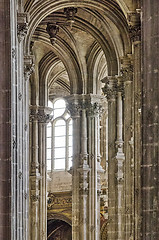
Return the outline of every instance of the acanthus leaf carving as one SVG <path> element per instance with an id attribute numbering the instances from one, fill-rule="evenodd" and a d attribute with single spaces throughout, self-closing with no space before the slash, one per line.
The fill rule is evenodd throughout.
<path id="1" fill-rule="evenodd" d="M 53 117 L 53 116 L 49 114 L 52 112 L 52 109 L 48 107 L 32 106 L 30 108 L 30 122 L 34 121 L 38 121 L 40 123 L 47 123 L 51 121 Z"/>
<path id="2" fill-rule="evenodd" d="M 105 86 L 102 89 L 102 90 L 104 94 L 105 95 L 106 95 L 108 101 L 111 101 L 116 99 L 117 95 L 117 80 L 115 76 L 108 76 L 101 80 L 104 84 L 105 82 Z"/>

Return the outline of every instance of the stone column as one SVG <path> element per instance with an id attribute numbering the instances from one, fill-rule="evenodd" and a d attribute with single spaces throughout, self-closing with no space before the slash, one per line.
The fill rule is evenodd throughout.
<path id="1" fill-rule="evenodd" d="M 116 146 L 117 150 L 116 157 L 117 170 L 116 174 L 117 184 L 117 212 L 118 238 L 116 239 L 121 240 L 125 239 L 125 201 L 124 176 L 125 178 L 124 166 L 125 156 L 123 150 L 123 143 L 124 145 L 123 136 L 123 79 L 122 77 L 118 77 L 117 80 L 118 80 L 117 87 L 117 121 L 116 128 L 117 132 L 116 141 Z"/>
<path id="2" fill-rule="evenodd" d="M 92 95 L 73 95 L 68 97 L 67 98 L 68 104 L 68 109 L 70 110 L 73 121 L 73 154 L 72 181 L 72 213 L 73 225 L 72 223 L 73 233 L 73 239 L 76 240 L 84 239 L 85 240 L 98 240 L 100 237 L 100 199 L 98 193 L 100 193 L 100 179 L 99 175 L 102 170 L 100 164 L 99 140 L 99 121 L 98 121 L 100 109 L 101 109 L 100 102 L 100 97 Z"/>
<path id="3" fill-rule="evenodd" d="M 101 97 L 96 95 L 92 95 L 91 97 L 87 99 L 87 105 L 86 110 L 87 108 L 88 124 L 88 142 L 89 164 L 90 169 L 89 180 L 89 232 L 89 240 L 91 239 L 96 240 L 100 238 L 100 197 L 101 191 L 100 174 L 104 172 L 100 164 L 101 159 L 100 156 L 100 124 L 99 119 L 100 115 L 102 112 L 102 105 L 101 103 L 102 99 Z"/>
<path id="4" fill-rule="evenodd" d="M 123 79 L 124 89 L 124 111 L 123 115 L 124 119 L 124 130 L 123 128 L 124 134 L 124 142 L 125 164 L 124 169 L 125 173 L 124 181 L 125 203 L 125 238 L 127 239 L 131 239 L 134 235 L 134 181 L 134 141 L 133 120 L 134 113 L 133 100 L 133 69 L 131 56 L 126 56 L 121 60 L 122 65 L 121 74 Z"/>
<path id="5" fill-rule="evenodd" d="M 36 106 L 31 106 L 30 111 L 30 240 L 37 240 L 40 238 L 39 233 L 39 194 L 40 196 L 39 187 L 39 182 L 41 178 L 39 169 L 39 165 L 38 152 L 39 152 L 38 145 L 38 107 Z"/>
<path id="6" fill-rule="evenodd" d="M 40 192 L 39 195 L 39 232 L 40 240 L 46 240 L 47 238 L 47 171 L 46 152 L 46 127 L 47 123 L 51 120 L 52 117 L 50 115 L 52 111 L 52 109 L 47 107 L 39 107 L 38 114 L 38 152 L 39 166 L 39 170 L 41 178 L 39 185 Z"/>
<path id="7" fill-rule="evenodd" d="M 22 7 L 15 1 L 11 1 L 11 7 L 10 5 L 11 15 L 10 17 L 11 31 L 12 65 L 11 67 L 12 87 L 12 128 L 14 147 L 12 150 L 12 216 L 12 233 L 11 235 L 13 240 L 28 239 L 29 225 L 28 221 L 29 215 L 28 216 L 29 206 L 29 170 L 28 172 L 29 164 L 29 138 L 28 140 L 29 133 L 28 128 L 29 130 L 28 91 L 28 82 L 29 78 L 25 78 L 25 71 L 26 67 L 29 68 L 28 63 L 26 60 L 27 58 L 32 61 L 31 56 L 24 57 L 24 50 L 23 45 L 25 36 L 27 32 L 27 14 L 23 12 Z"/>
<path id="8" fill-rule="evenodd" d="M 10 27 L 10 1 L 6 1 L 2 0 L 1 3 L 1 14 L 0 27 L 1 31 L 0 38 L 0 53 L 1 51 L 0 66 L 1 77 L 0 84 L 0 220 L 1 218 L 0 227 L 0 239 L 6 239 L 11 240 L 11 149 L 15 148 L 15 144 L 14 139 L 11 139 L 11 50 Z"/>
<path id="9" fill-rule="evenodd" d="M 141 213 L 141 181 L 140 177 L 141 173 L 141 150 L 142 152 L 141 145 L 141 89 L 142 85 L 141 80 L 141 39 L 140 14 L 138 9 L 138 12 L 133 12 L 129 14 L 129 31 L 132 44 L 132 49 L 133 71 L 134 72 L 133 79 L 133 108 L 134 106 L 133 117 L 134 145 L 134 191 L 133 196 L 134 194 L 134 222 L 135 226 L 134 231 L 134 238 L 136 239 L 140 239 Z"/>
<path id="10" fill-rule="evenodd" d="M 116 173 L 117 169 L 116 162 L 116 148 L 115 143 L 117 139 L 116 138 L 116 128 L 117 108 L 117 80 L 115 76 L 110 76 L 103 79 L 102 82 L 105 83 L 105 88 L 104 86 L 103 91 L 107 98 L 108 102 L 108 239 L 110 240 L 114 239 L 118 239 L 117 230 L 118 232 L 118 222 L 116 212 L 117 214 L 117 190 Z"/>
<path id="11" fill-rule="evenodd" d="M 142 216 L 141 229 L 141 239 L 144 240 L 144 239 L 148 240 L 152 239 L 157 240 L 159 239 L 159 51 L 158 53 L 159 45 L 159 4 L 157 0 L 152 1 L 146 0 L 142 2 L 142 68 L 142 76 L 143 80 L 142 85 L 143 89 L 142 90 L 142 149 L 141 174 L 141 181 L 142 197 L 141 212 Z"/>
<path id="12" fill-rule="evenodd" d="M 70 172 L 72 175 L 72 239 L 75 240 L 80 240 L 79 233 L 79 227 L 80 221 L 79 216 L 80 208 L 79 197 L 80 199 L 79 190 L 80 186 L 79 185 L 79 174 L 78 170 L 77 170 L 80 164 L 80 158 L 79 160 L 80 152 L 80 134 L 81 130 L 80 117 L 80 107 L 81 109 L 78 99 L 78 95 L 72 95 L 67 99 L 68 103 L 68 108 L 71 114 L 73 125 L 73 150 L 72 169 L 71 167 Z"/>

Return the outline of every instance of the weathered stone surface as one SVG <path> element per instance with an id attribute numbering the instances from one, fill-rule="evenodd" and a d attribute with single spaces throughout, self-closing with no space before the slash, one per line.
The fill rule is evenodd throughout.
<path id="1" fill-rule="evenodd" d="M 1 55 L 0 62 L 0 239 L 6 239 L 11 240 L 11 150 L 12 146 L 11 137 L 11 71 L 10 73 L 11 64 L 10 55 L 11 57 L 10 44 L 10 25 L 9 21 L 10 15 L 10 1 L 1 1 L 0 4 L 1 11 L 0 18 L 0 27 L 1 31 L 0 36 L 0 51 Z"/>
<path id="2" fill-rule="evenodd" d="M 141 205 L 142 209 L 141 234 L 141 239 L 159 239 L 159 194 L 159 186 L 158 188 L 159 176 L 158 170 L 159 162 L 159 119 L 159 56 L 158 52 L 159 48 L 159 5 L 157 0 L 152 3 L 152 2 L 148 0 L 143 2 L 143 7 L 142 38 L 142 64 L 143 70 L 142 74 L 143 78 L 143 90 L 142 109 L 143 113 L 142 124 L 142 159 L 141 172 L 142 194 Z"/>

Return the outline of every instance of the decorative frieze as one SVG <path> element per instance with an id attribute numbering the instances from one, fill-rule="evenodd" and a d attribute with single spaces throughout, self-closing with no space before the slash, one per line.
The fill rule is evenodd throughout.
<path id="1" fill-rule="evenodd" d="M 58 208 L 68 208 L 72 207 L 72 197 L 69 193 L 69 195 L 65 194 L 67 195 L 64 194 L 60 195 L 61 194 L 51 193 L 51 191 L 48 195 L 48 203 L 47 207 L 49 211 L 50 210 Z"/>
<path id="2" fill-rule="evenodd" d="M 17 31 L 18 39 L 19 43 L 24 40 L 25 37 L 27 33 L 28 29 L 28 13 L 24 13 L 25 12 L 21 13 L 18 13 L 17 18 Z"/>

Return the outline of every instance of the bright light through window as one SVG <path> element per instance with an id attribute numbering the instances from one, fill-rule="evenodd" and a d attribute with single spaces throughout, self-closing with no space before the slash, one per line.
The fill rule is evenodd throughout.
<path id="1" fill-rule="evenodd" d="M 53 118 L 52 122 L 47 125 L 47 169 L 48 171 L 57 170 L 68 170 L 72 165 L 72 119 L 70 118 L 70 114 L 67 112 L 66 105 L 65 101 L 62 99 L 57 99 L 59 100 L 55 100 L 53 103 L 50 101 L 48 102 L 48 106 L 53 108 Z"/>

